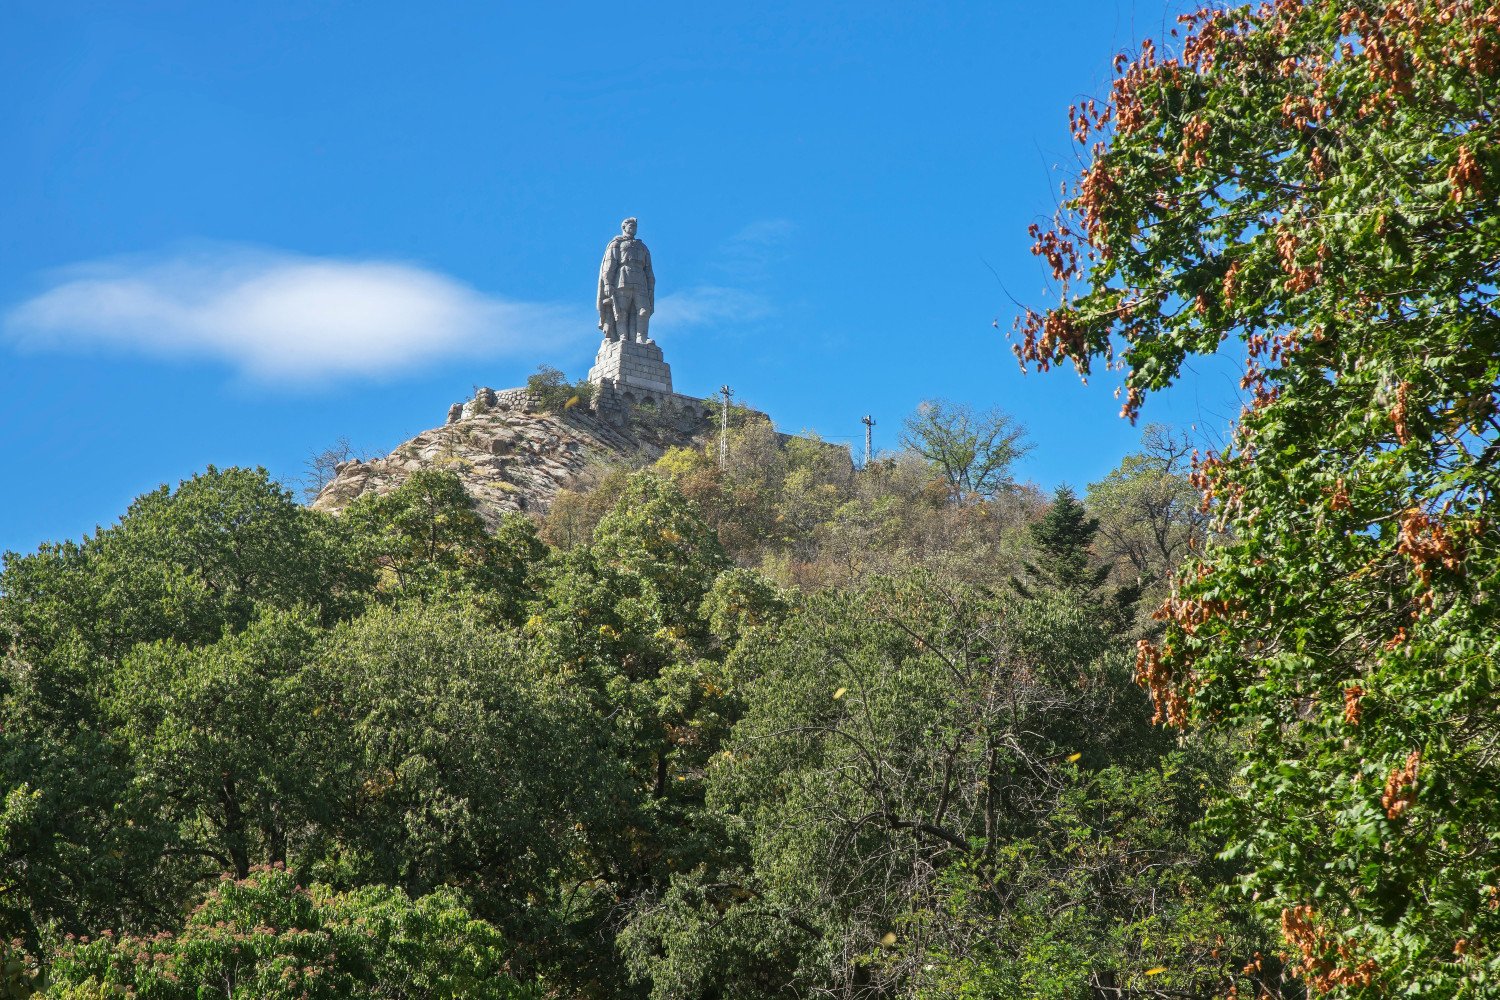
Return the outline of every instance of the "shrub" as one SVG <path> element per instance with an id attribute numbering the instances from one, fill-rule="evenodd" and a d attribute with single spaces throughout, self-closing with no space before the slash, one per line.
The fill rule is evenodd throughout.
<path id="1" fill-rule="evenodd" d="M 562 370 L 543 364 L 527 381 L 527 389 L 535 398 L 540 408 L 548 412 L 559 413 L 577 406 L 587 407 L 592 400 L 593 384 L 584 379 L 570 385 Z"/>

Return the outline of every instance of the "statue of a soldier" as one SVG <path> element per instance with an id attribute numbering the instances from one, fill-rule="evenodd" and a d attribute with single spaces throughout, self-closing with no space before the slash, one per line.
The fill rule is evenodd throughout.
<path id="1" fill-rule="evenodd" d="M 621 340 L 648 343 L 649 320 L 654 311 L 654 276 L 649 252 L 645 244 L 636 238 L 637 221 L 634 217 L 623 220 L 622 234 L 613 238 L 605 251 L 600 270 L 597 302 L 600 320 L 599 327 L 610 341 Z"/>

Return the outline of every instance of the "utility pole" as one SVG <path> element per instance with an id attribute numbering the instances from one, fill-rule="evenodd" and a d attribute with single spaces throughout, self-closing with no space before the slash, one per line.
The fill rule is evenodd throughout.
<path id="1" fill-rule="evenodd" d="M 722 385 L 719 390 L 722 395 L 721 420 L 721 432 L 719 446 L 719 466 L 721 470 L 727 469 L 728 447 L 727 441 L 729 406 L 733 391 L 728 385 Z"/>
<path id="2" fill-rule="evenodd" d="M 872 429 L 876 422 L 874 418 L 870 415 L 866 415 L 860 419 L 865 426 L 865 455 L 864 465 L 867 469 L 872 459 Z"/>

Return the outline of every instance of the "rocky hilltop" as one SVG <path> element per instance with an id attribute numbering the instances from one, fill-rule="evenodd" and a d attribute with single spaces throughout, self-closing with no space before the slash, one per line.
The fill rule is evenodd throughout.
<path id="1" fill-rule="evenodd" d="M 624 408 L 558 407 L 556 412 L 545 411 L 536 397 L 525 389 L 497 390 L 480 389 L 473 400 L 450 407 L 447 424 L 414 436 L 383 458 L 343 463 L 312 503 L 313 508 L 336 513 L 365 492 L 385 493 L 397 487 L 413 472 L 425 468 L 447 468 L 457 473 L 476 502 L 476 509 L 492 528 L 507 511 L 544 511 L 562 489 L 584 487 L 604 468 L 650 462 L 672 447 L 700 444 L 714 428 L 711 408 L 703 401 L 678 396 L 679 405 Z"/>

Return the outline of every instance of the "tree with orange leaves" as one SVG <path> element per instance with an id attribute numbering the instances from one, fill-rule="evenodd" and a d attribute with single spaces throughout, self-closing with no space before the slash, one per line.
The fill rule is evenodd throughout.
<path id="1" fill-rule="evenodd" d="M 1220 726 L 1246 735 L 1242 779 L 1210 817 L 1248 869 L 1244 887 L 1281 927 L 1286 951 L 1314 992 L 1367 997 L 1398 988 L 1431 996 L 1484 996 L 1500 978 L 1500 550 L 1494 506 L 1500 486 L 1500 134 L 1500 6 L 1473 0 L 1280 0 L 1255 6 L 1190 13 L 1169 44 L 1120 57 L 1109 101 L 1072 109 L 1073 134 L 1091 153 L 1056 221 L 1031 233 L 1058 284 L 1059 303 L 1018 320 L 1018 357 L 1041 370 L 1068 360 L 1085 376 L 1097 365 L 1124 372 L 1124 416 L 1135 419 L 1148 392 L 1170 386 L 1190 355 L 1214 353 L 1231 336 L 1246 345 L 1245 406 L 1228 448 L 1197 461 L 1194 480 L 1223 537 L 1182 569 L 1160 613 L 1163 634 L 1140 647 L 1140 675 L 1168 724 Z"/>

